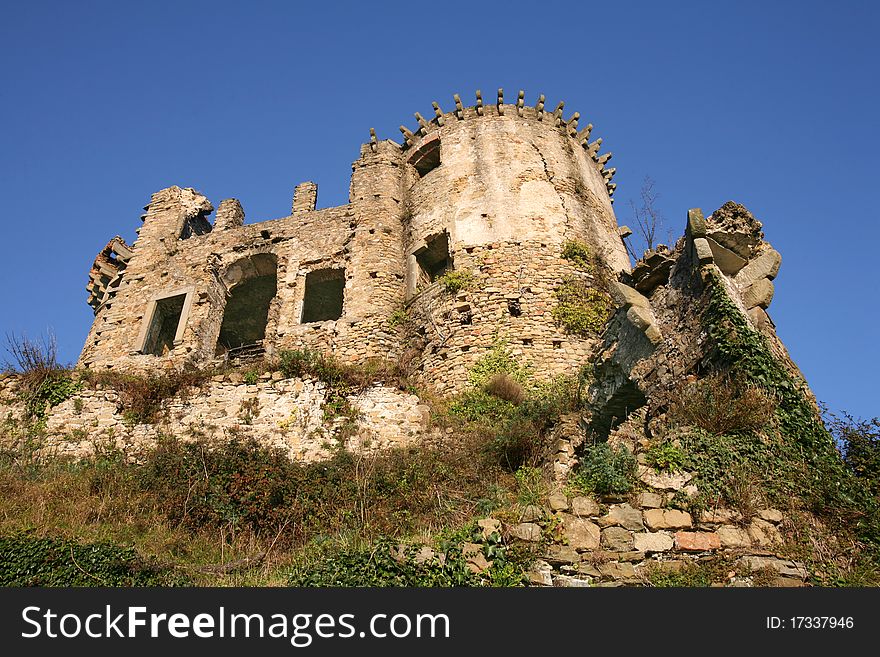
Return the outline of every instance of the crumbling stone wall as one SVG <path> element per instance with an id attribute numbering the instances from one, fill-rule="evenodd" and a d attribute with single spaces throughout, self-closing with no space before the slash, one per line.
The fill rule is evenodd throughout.
<path id="1" fill-rule="evenodd" d="M 262 445 L 282 449 L 293 459 L 306 462 L 327 459 L 342 439 L 346 448 L 362 453 L 415 444 L 423 440 L 429 426 L 428 408 L 415 396 L 387 386 L 377 385 L 348 397 L 357 415 L 354 431 L 338 432 L 342 419 L 325 418 L 326 383 L 308 379 L 284 378 L 280 372 L 265 373 L 254 383 L 246 383 L 239 372 L 216 376 L 203 387 L 165 401 L 155 421 L 150 423 L 131 423 L 120 404 L 118 391 L 102 386 L 86 387 L 58 405 L 47 410 L 43 451 L 49 455 L 81 457 L 91 454 L 97 445 L 109 445 L 129 451 L 152 446 L 162 434 L 175 435 L 183 438 L 201 436 L 211 439 L 252 438 Z M 16 375 L 0 378 L 0 417 L 11 422 L 23 422 L 25 409 L 18 395 L 19 385 Z"/>
<path id="2" fill-rule="evenodd" d="M 709 279 L 718 280 L 737 309 L 752 326 L 763 334 L 773 354 L 798 381 L 804 379 L 785 349 L 767 312 L 773 295 L 773 280 L 779 271 L 781 256 L 763 239 L 762 224 L 742 205 L 730 201 L 705 219 L 699 209 L 689 210 L 685 234 L 671 250 L 664 247 L 647 253 L 633 268 L 632 274 L 613 286 L 619 308 L 606 330 L 603 343 L 596 356 L 596 382 L 591 391 L 594 425 L 605 432 L 641 405 L 647 403 L 650 412 L 664 406 L 671 391 L 690 375 L 698 375 L 707 370 L 714 355 L 705 317 L 709 304 Z"/>

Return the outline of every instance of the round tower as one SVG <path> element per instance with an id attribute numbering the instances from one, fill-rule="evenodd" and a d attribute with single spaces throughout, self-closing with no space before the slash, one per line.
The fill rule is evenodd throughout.
<path id="1" fill-rule="evenodd" d="M 583 365 L 611 304 L 606 294 L 607 282 L 631 267 L 612 208 L 613 170 L 605 167 L 612 154 L 600 154 L 601 139 L 590 142 L 591 125 L 580 126 L 578 112 L 565 119 L 563 102 L 548 110 L 542 95 L 534 107 L 525 107 L 522 91 L 514 104 L 505 104 L 501 90 L 486 103 L 478 90 L 474 107 L 464 107 L 456 94 L 454 111 L 443 113 L 435 102 L 435 117 L 429 122 L 416 113 L 420 128 L 414 133 L 401 126 L 407 182 L 404 247 L 407 260 L 406 285 L 410 316 L 422 336 L 421 372 L 443 392 L 461 388 L 474 364 L 494 346 L 503 346 L 543 380 Z"/>

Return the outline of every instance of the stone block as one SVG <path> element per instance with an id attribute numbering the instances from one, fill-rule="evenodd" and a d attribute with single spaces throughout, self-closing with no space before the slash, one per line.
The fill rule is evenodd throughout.
<path id="1" fill-rule="evenodd" d="M 712 238 L 707 238 L 715 263 L 726 276 L 734 276 L 747 264 L 747 260 L 721 245 Z"/>
<path id="2" fill-rule="evenodd" d="M 742 294 L 742 301 L 744 306 L 748 309 L 758 307 L 766 309 L 770 304 L 774 295 L 774 284 L 768 279 L 761 279 L 745 290 Z"/>
<path id="3" fill-rule="evenodd" d="M 617 552 L 631 551 L 633 547 L 633 537 L 631 532 L 622 527 L 617 526 L 613 526 L 603 530 L 601 534 L 601 545 L 606 549 Z"/>
<path id="4" fill-rule="evenodd" d="M 561 511 L 568 510 L 569 506 L 568 500 L 565 494 L 560 492 L 557 492 L 550 495 L 548 499 L 549 506 L 552 511 Z"/>
<path id="5" fill-rule="evenodd" d="M 698 238 L 693 241 L 696 257 L 700 265 L 707 264 L 713 262 L 713 254 L 706 238 Z"/>
<path id="6" fill-rule="evenodd" d="M 706 237 L 707 231 L 707 225 L 700 208 L 695 208 L 688 210 L 687 219 L 686 234 L 692 239 Z"/>
<path id="7" fill-rule="evenodd" d="M 572 513 L 577 516 L 586 517 L 597 516 L 600 512 L 600 506 L 595 500 L 589 497 L 579 496 L 572 499 L 571 504 Z"/>
<path id="8" fill-rule="evenodd" d="M 524 541 L 533 542 L 539 542 L 542 538 L 542 532 L 540 527 L 536 524 L 527 522 L 513 525 L 509 527 L 510 534 L 514 537 Z"/>
<path id="9" fill-rule="evenodd" d="M 698 552 L 713 550 L 721 548 L 720 539 L 716 533 L 702 532 L 694 532 L 678 531 L 674 537 L 676 549 L 683 551 Z"/>
<path id="10" fill-rule="evenodd" d="M 638 476 L 640 480 L 652 488 L 659 490 L 671 490 L 675 491 L 682 490 L 693 477 L 690 473 L 679 471 L 669 473 L 657 471 L 647 466 L 641 465 L 638 468 Z"/>
<path id="11" fill-rule="evenodd" d="M 651 532 L 647 533 L 637 533 L 633 535 L 633 541 L 635 549 L 647 553 L 665 552 L 672 549 L 674 545 L 674 541 L 671 535 L 665 532 Z"/>
<path id="12" fill-rule="evenodd" d="M 721 546 L 725 548 L 746 548 L 751 546 L 751 540 L 747 531 L 739 527 L 728 525 L 723 525 L 716 530 Z"/>
<path id="13" fill-rule="evenodd" d="M 765 521 L 770 522 L 775 524 L 779 524 L 784 518 L 783 514 L 780 510 L 776 509 L 762 509 L 758 511 L 758 517 Z"/>
<path id="14" fill-rule="evenodd" d="M 635 509 L 631 505 L 624 503 L 625 504 L 612 505 L 609 509 L 608 514 L 601 519 L 600 524 L 607 526 L 619 525 L 632 531 L 643 531 L 644 527 L 642 513 L 639 509 Z"/>
<path id="15" fill-rule="evenodd" d="M 655 530 L 668 529 L 682 529 L 691 527 L 693 524 L 692 519 L 690 514 L 676 509 L 651 509 L 644 512 L 645 522 L 649 529 Z"/>
<path id="16" fill-rule="evenodd" d="M 772 248 L 768 249 L 752 260 L 734 277 L 734 281 L 740 289 L 745 289 L 762 279 L 774 279 L 778 273 L 781 265 L 781 255 Z"/>
<path id="17" fill-rule="evenodd" d="M 782 538 L 780 533 L 776 526 L 769 522 L 756 517 L 750 524 L 748 528 L 748 535 L 756 546 L 761 547 L 771 547 L 782 543 Z"/>
<path id="18" fill-rule="evenodd" d="M 570 565 L 579 563 L 581 559 L 580 555 L 572 546 L 558 545 L 549 545 L 543 558 L 550 564 L 554 566 Z"/>
<path id="19" fill-rule="evenodd" d="M 649 300 L 636 290 L 620 282 L 614 281 L 611 285 L 611 292 L 618 305 L 626 308 L 634 306 L 651 309 Z"/>
<path id="20" fill-rule="evenodd" d="M 635 577 L 635 569 L 631 563 L 608 562 L 597 565 L 597 567 L 602 577 L 618 580 L 619 579 L 627 579 Z"/>
<path id="21" fill-rule="evenodd" d="M 638 494 L 638 504 L 642 507 L 648 509 L 653 509 L 663 507 L 663 497 L 657 493 L 647 492 L 643 492 Z"/>
<path id="22" fill-rule="evenodd" d="M 569 546 L 579 551 L 586 550 L 593 550 L 599 547 L 600 543 L 600 528 L 594 523 L 582 518 L 568 514 L 562 514 L 564 526 L 564 534 Z"/>

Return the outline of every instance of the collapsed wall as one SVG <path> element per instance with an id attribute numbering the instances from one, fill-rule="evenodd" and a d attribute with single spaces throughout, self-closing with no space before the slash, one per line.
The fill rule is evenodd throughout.
<path id="1" fill-rule="evenodd" d="M 711 319 L 707 316 L 713 284 L 721 285 L 725 294 L 745 321 L 763 336 L 772 354 L 795 380 L 801 381 L 806 394 L 810 395 L 802 376 L 775 332 L 775 327 L 767 311 L 773 297 L 773 283 L 781 264 L 781 255 L 764 240 L 761 223 L 742 205 L 729 201 L 705 219 L 699 209 L 689 210 L 685 234 L 672 249 L 662 247 L 647 252 L 628 276 L 613 285 L 619 308 L 610 322 L 595 358 L 596 381 L 590 391 L 594 430 L 605 436 L 639 407 L 646 406 L 648 417 L 667 406 L 671 394 L 685 382 L 710 370 L 718 358 L 709 330 Z"/>
<path id="2" fill-rule="evenodd" d="M 292 459 L 304 462 L 324 461 L 341 448 L 365 454 L 421 442 L 429 429 L 428 408 L 414 395 L 380 383 L 346 396 L 352 413 L 336 417 L 328 412 L 328 384 L 314 379 L 286 376 L 275 370 L 244 380 L 241 371 L 216 375 L 201 385 L 163 401 L 154 418 L 139 418 L 132 415 L 119 390 L 108 384 L 84 384 L 64 401 L 46 411 L 42 423 L 41 453 L 48 457 L 87 457 L 102 448 L 120 449 L 130 456 L 155 445 L 162 436 L 221 441 L 253 439 L 262 446 L 280 449 Z M 0 417 L 5 420 L 4 437 L 15 438 L 17 423 L 27 423 L 26 410 L 21 398 L 19 377 L 14 375 L 0 376 Z"/>

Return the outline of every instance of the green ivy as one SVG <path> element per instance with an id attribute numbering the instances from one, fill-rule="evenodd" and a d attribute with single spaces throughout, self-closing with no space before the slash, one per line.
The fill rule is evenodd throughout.
<path id="1" fill-rule="evenodd" d="M 704 324 L 713 346 L 712 360 L 717 368 L 729 370 L 733 375 L 762 387 L 779 401 L 775 412 L 779 427 L 777 436 L 764 439 L 754 436 L 727 437 L 727 441 L 736 444 L 737 453 L 742 455 L 744 446 L 752 451 L 742 459 L 751 466 L 762 465 L 758 472 L 772 495 L 782 499 L 794 492 L 799 493 L 815 513 L 837 519 L 853 528 L 863 540 L 880 549 L 880 508 L 877 500 L 866 486 L 848 471 L 830 435 L 809 396 L 804 382 L 793 377 L 772 353 L 764 337 L 753 328 L 741 311 L 730 298 L 717 272 L 710 270 L 706 280 L 709 298 Z M 708 450 L 708 442 L 701 445 L 691 445 L 691 449 Z M 701 458 L 704 463 L 693 463 L 705 469 L 707 459 Z M 718 455 L 707 460 L 721 463 Z"/>
<path id="2" fill-rule="evenodd" d="M 462 553 L 461 545 L 456 541 L 443 541 L 434 552 L 443 558 L 435 558 L 421 564 L 416 563 L 414 558 L 423 545 L 403 544 L 388 538 L 381 538 L 370 546 L 338 550 L 324 557 L 316 563 L 305 564 L 294 569 L 289 576 L 288 585 L 296 587 L 466 587 L 489 586 L 519 586 L 523 584 L 523 569 L 520 561 L 509 558 L 508 549 L 500 543 L 500 537 L 494 535 L 482 548 L 484 556 L 493 564 L 484 574 L 472 573 Z"/>
<path id="3" fill-rule="evenodd" d="M 645 454 L 646 464 L 660 471 L 675 471 L 681 469 L 684 464 L 685 459 L 685 455 L 681 448 L 669 441 L 665 441 L 660 443 L 652 445 Z"/>
<path id="4" fill-rule="evenodd" d="M 81 544 L 71 540 L 33 537 L 25 534 L 0 537 L 0 586 L 34 587 L 109 586 L 181 586 L 190 584 L 189 580 L 180 574 L 140 557 L 133 548 L 106 543 Z"/>

